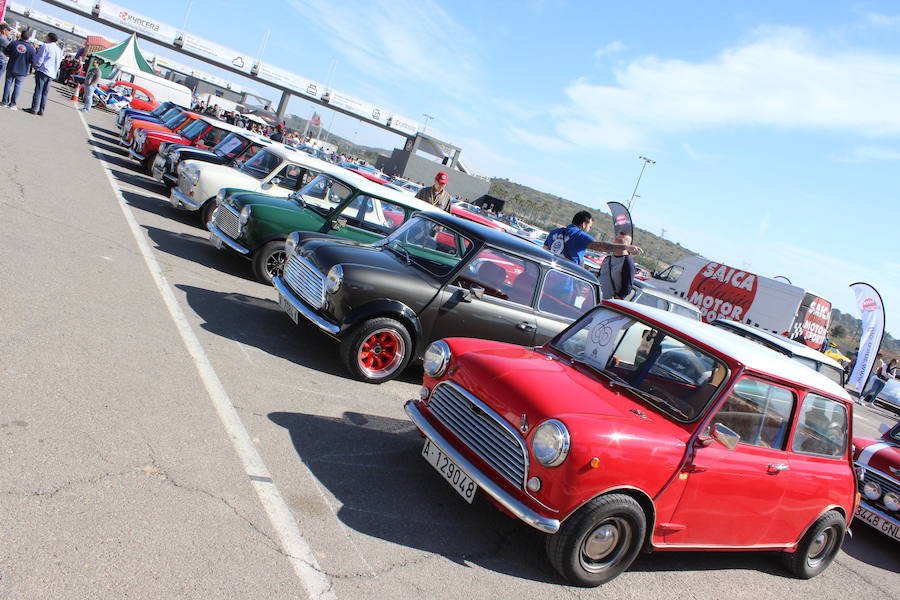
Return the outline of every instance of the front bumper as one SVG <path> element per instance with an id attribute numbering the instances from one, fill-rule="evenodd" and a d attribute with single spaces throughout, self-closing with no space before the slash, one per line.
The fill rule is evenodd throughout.
<path id="1" fill-rule="evenodd" d="M 123 130 L 122 134 L 120 136 L 119 140 L 119 144 L 123 146 L 128 147 L 131 145 L 131 141 L 128 138 L 128 132 Z"/>
<path id="2" fill-rule="evenodd" d="M 206 224 L 206 225 L 212 235 L 221 240 L 223 244 L 243 255 L 248 255 L 251 251 L 239 244 L 224 232 L 211 221 Z"/>
<path id="3" fill-rule="evenodd" d="M 158 153 L 152 165 L 152 175 L 156 180 L 166 181 L 165 172 L 166 158 Z"/>
<path id="4" fill-rule="evenodd" d="M 170 203 L 173 207 L 190 211 L 196 211 L 200 209 L 203 203 L 198 203 L 186 195 L 179 189 L 174 186 L 170 192 Z"/>
<path id="5" fill-rule="evenodd" d="M 273 284 L 283 298 L 298 311 L 298 313 L 304 317 L 323 331 L 331 335 L 336 336 L 341 330 L 340 326 L 327 320 L 312 309 L 291 290 L 282 277 L 276 276 L 273 279 Z"/>
<path id="6" fill-rule="evenodd" d="M 542 516 L 508 493 L 476 467 L 466 458 L 437 431 L 425 417 L 419 409 L 415 400 L 410 400 L 405 404 L 404 408 L 408 416 L 423 434 L 446 455 L 450 458 L 487 494 L 518 518 L 527 524 L 543 532 L 551 534 L 556 533 L 560 526 L 560 521 Z"/>
<path id="7" fill-rule="evenodd" d="M 900 541 L 900 519 L 884 512 L 868 504 L 865 499 L 861 499 L 856 511 L 855 519 L 863 522 L 889 536 Z"/>
<path id="8" fill-rule="evenodd" d="M 137 152 L 132 148 L 130 149 L 129 150 L 129 155 L 133 158 L 139 161 L 141 161 L 145 160 L 146 156 L 141 154 Z"/>

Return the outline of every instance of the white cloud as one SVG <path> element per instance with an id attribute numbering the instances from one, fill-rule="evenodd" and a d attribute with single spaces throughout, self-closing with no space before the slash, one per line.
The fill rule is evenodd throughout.
<path id="1" fill-rule="evenodd" d="M 900 56 L 845 50 L 833 50 L 820 46 L 802 30 L 784 27 L 760 29 L 750 43 L 725 50 L 709 61 L 701 62 L 645 57 L 631 62 L 614 71 L 615 85 L 594 84 L 584 77 L 573 81 L 565 91 L 569 103 L 554 110 L 557 132 L 568 141 L 584 147 L 633 148 L 654 134 L 719 128 L 724 126 L 769 127 L 848 132 L 869 136 L 900 135 L 900 111 L 896 110 L 900 89 Z"/>
<path id="2" fill-rule="evenodd" d="M 617 53 L 624 49 L 624 45 L 621 41 L 615 40 L 596 50 L 594 54 L 595 58 L 599 59 L 606 56 Z"/>
<path id="3" fill-rule="evenodd" d="M 875 26 L 887 28 L 896 28 L 900 27 L 900 16 L 891 16 L 874 13 L 867 13 L 864 15 L 867 23 Z"/>
<path id="4" fill-rule="evenodd" d="M 843 154 L 834 156 L 832 159 L 838 162 L 853 163 L 859 163 L 881 161 L 895 161 L 900 160 L 900 150 L 882 146 L 858 146 L 850 149 Z"/>
<path id="5" fill-rule="evenodd" d="M 550 136 L 537 133 L 516 127 L 511 126 L 509 129 L 510 133 L 515 140 L 533 148 L 544 151 L 560 152 L 572 149 L 572 145 L 559 138 L 558 136 Z"/>
<path id="6" fill-rule="evenodd" d="M 325 0 L 290 0 L 291 4 L 304 19 L 304 26 L 317 27 L 333 40 L 333 48 L 356 69 L 374 78 L 397 87 L 409 87 L 422 84 L 430 85 L 447 95 L 461 97 L 477 88 L 476 84 L 480 71 L 477 65 L 478 40 L 459 24 L 439 5 L 432 0 L 374 0 L 350 11 L 344 3 Z"/>

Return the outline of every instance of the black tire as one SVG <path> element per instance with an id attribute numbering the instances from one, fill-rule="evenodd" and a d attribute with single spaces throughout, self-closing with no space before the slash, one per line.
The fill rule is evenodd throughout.
<path id="1" fill-rule="evenodd" d="M 156 156 L 155 152 L 146 156 L 141 162 L 141 166 L 143 171 L 148 174 L 152 176 L 152 169 Z"/>
<path id="2" fill-rule="evenodd" d="M 785 567 L 796 577 L 802 579 L 810 579 L 825 570 L 835 558 L 842 544 L 846 530 L 846 524 L 843 516 L 835 511 L 829 511 L 818 518 L 807 531 L 801 540 L 795 552 L 791 553 L 784 552 L 781 556 Z"/>
<path id="3" fill-rule="evenodd" d="M 283 272 L 283 268 L 286 255 L 283 240 L 276 240 L 268 243 L 254 253 L 252 261 L 253 271 L 254 275 L 259 282 L 268 285 L 273 285 L 272 278 L 276 275 L 280 276 Z"/>
<path id="4" fill-rule="evenodd" d="M 215 198 L 211 198 L 204 203 L 199 210 L 198 210 L 202 228 L 207 229 L 207 223 L 212 219 L 212 215 L 217 206 Z"/>
<path id="5" fill-rule="evenodd" d="M 403 372 L 410 362 L 413 349 L 411 336 L 404 325 L 392 318 L 380 317 L 362 322 L 350 331 L 341 341 L 341 359 L 345 367 L 355 378 L 370 383 L 377 384 L 393 379 Z"/>
<path id="6" fill-rule="evenodd" d="M 638 555 L 643 544 L 646 531 L 646 518 L 642 509 L 636 500 L 624 494 L 610 494 L 593 499 L 564 521 L 559 531 L 555 534 L 547 536 L 546 549 L 549 560 L 557 572 L 569 583 L 584 587 L 595 587 L 612 580 L 628 568 Z"/>

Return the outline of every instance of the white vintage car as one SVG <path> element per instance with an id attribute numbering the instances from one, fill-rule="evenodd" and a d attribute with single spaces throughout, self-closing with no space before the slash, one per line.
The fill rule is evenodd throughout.
<path id="1" fill-rule="evenodd" d="M 171 189 L 169 203 L 177 209 L 198 212 L 202 223 L 208 223 L 216 206 L 216 196 L 221 188 L 234 188 L 262 193 L 277 197 L 286 197 L 298 190 L 319 173 L 333 167 L 329 163 L 316 159 L 301 151 L 279 144 L 273 144 L 258 152 L 239 168 L 191 160 L 179 164 L 177 185 Z"/>

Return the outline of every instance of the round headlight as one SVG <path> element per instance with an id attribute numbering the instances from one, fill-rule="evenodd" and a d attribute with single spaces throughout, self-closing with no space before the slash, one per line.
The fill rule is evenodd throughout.
<path id="1" fill-rule="evenodd" d="M 333 266 L 329 271 L 326 277 L 325 286 L 327 292 L 332 294 L 338 291 L 342 283 L 343 277 L 343 271 L 342 266 L 339 264 Z"/>
<path id="2" fill-rule="evenodd" d="M 251 205 L 246 205 L 241 209 L 240 214 L 240 224 L 242 225 L 246 224 L 250 217 L 251 211 Z"/>
<path id="3" fill-rule="evenodd" d="M 900 511 L 900 495 L 894 492 L 891 492 L 884 495 L 883 503 L 888 510 L 895 512 Z"/>
<path id="4" fill-rule="evenodd" d="M 543 423 L 535 429 L 532 439 L 532 451 L 536 460 L 545 467 L 554 467 L 560 465 L 565 459 L 569 451 L 570 437 L 566 427 L 563 423 L 557 420 L 550 420 Z"/>
<path id="5" fill-rule="evenodd" d="M 868 499 L 873 500 L 877 500 L 881 495 L 881 487 L 875 482 L 866 482 L 863 488 L 863 493 Z"/>
<path id="6" fill-rule="evenodd" d="M 288 237 L 285 242 L 285 251 L 286 255 L 292 254 L 297 245 L 299 241 L 299 234 L 296 232 L 292 232 Z"/>
<path id="7" fill-rule="evenodd" d="M 426 374 L 431 377 L 439 377 L 445 372 L 451 357 L 451 352 L 447 343 L 442 340 L 438 340 L 430 344 L 426 350 L 424 356 L 423 367 Z"/>

